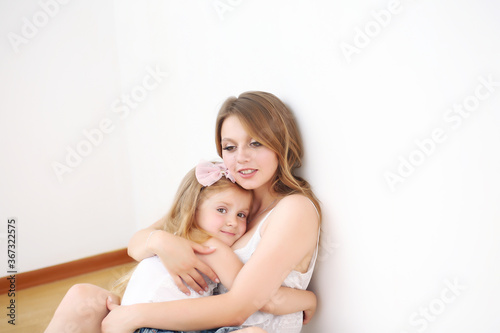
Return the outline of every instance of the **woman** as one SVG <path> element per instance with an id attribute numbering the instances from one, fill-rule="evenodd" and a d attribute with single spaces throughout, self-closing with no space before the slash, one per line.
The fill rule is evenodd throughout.
<path id="1" fill-rule="evenodd" d="M 270 332 L 300 332 L 302 324 L 302 313 L 280 316 L 265 316 L 257 311 L 273 297 L 281 285 L 305 289 L 309 283 L 317 253 L 321 213 L 319 204 L 307 182 L 292 173 L 301 165 L 302 143 L 293 115 L 276 96 L 263 92 L 248 92 L 226 101 L 218 114 L 216 126 L 216 146 L 219 154 L 239 185 L 254 192 L 254 201 L 246 234 L 237 241 L 233 247 L 245 264 L 228 292 L 217 296 L 161 303 L 139 304 L 127 306 L 109 305 L 111 311 L 102 323 L 102 332 L 131 332 L 142 327 L 152 327 L 175 330 L 200 330 L 214 327 L 256 325 Z M 215 273 L 195 257 L 193 250 L 201 251 L 205 249 L 162 231 L 150 233 L 161 228 L 158 222 L 139 232 L 133 237 L 129 245 L 129 254 L 138 261 L 155 254 L 159 256 L 182 290 L 187 291 L 181 279 L 198 292 L 206 286 L 197 269 L 216 281 Z M 274 302 L 287 302 L 282 298 Z"/>

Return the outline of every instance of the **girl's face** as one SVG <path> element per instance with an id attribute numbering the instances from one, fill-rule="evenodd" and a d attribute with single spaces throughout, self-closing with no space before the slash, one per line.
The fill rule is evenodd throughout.
<path id="1" fill-rule="evenodd" d="M 224 120 L 221 129 L 221 135 L 222 155 L 224 162 L 230 173 L 234 176 L 237 183 L 244 188 L 248 190 L 252 190 L 257 189 L 263 186 L 271 186 L 271 182 L 275 174 L 278 167 L 278 157 L 273 151 L 255 140 L 247 133 L 240 121 L 236 116 L 230 116 Z"/>
<path id="2" fill-rule="evenodd" d="M 211 194 L 204 199 L 197 209 L 196 214 L 196 220 L 200 228 L 206 231 L 226 244 L 230 246 L 246 232 L 247 218 L 250 211 L 250 207 L 252 200 L 252 196 L 251 192 L 233 186 L 233 187 Z"/>

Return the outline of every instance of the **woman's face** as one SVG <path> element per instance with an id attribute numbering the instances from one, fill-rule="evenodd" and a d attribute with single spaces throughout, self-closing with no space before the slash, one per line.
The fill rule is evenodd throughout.
<path id="1" fill-rule="evenodd" d="M 221 129 L 221 137 L 222 155 L 224 162 L 230 173 L 234 176 L 237 183 L 244 188 L 248 190 L 254 190 L 265 186 L 269 187 L 278 167 L 278 157 L 272 150 L 264 146 L 250 136 L 246 131 L 240 121 L 236 116 L 230 116 L 224 120 Z"/>
<path id="2" fill-rule="evenodd" d="M 246 232 L 247 218 L 252 200 L 252 195 L 250 191 L 245 191 L 235 185 L 222 191 L 211 194 L 203 200 L 196 210 L 196 220 L 200 228 L 208 232 L 229 246 L 230 246 Z"/>

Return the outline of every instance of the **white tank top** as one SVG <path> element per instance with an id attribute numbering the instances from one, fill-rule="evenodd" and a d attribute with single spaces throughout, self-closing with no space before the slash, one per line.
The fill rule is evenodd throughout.
<path id="1" fill-rule="evenodd" d="M 244 327 L 251 326 L 258 326 L 270 333 L 300 332 L 302 327 L 303 313 L 299 312 L 285 315 L 276 316 L 258 311 L 248 318 L 243 325 Z M 306 290 L 311 279 L 317 256 L 318 250 L 319 232 L 318 239 L 315 250 L 310 262 L 308 270 L 304 273 L 293 270 L 285 279 L 282 286 Z M 272 212 L 272 209 L 262 220 L 259 224 L 253 236 L 244 247 L 234 251 L 242 262 L 246 264 L 256 249 L 261 239 L 261 229 L 264 222 Z"/>

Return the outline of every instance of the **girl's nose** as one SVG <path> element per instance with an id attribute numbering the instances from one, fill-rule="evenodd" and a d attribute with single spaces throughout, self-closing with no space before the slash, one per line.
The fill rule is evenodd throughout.
<path id="1" fill-rule="evenodd" d="M 226 224 L 229 226 L 233 226 L 236 225 L 236 217 L 232 216 L 228 216 L 226 220 Z"/>

